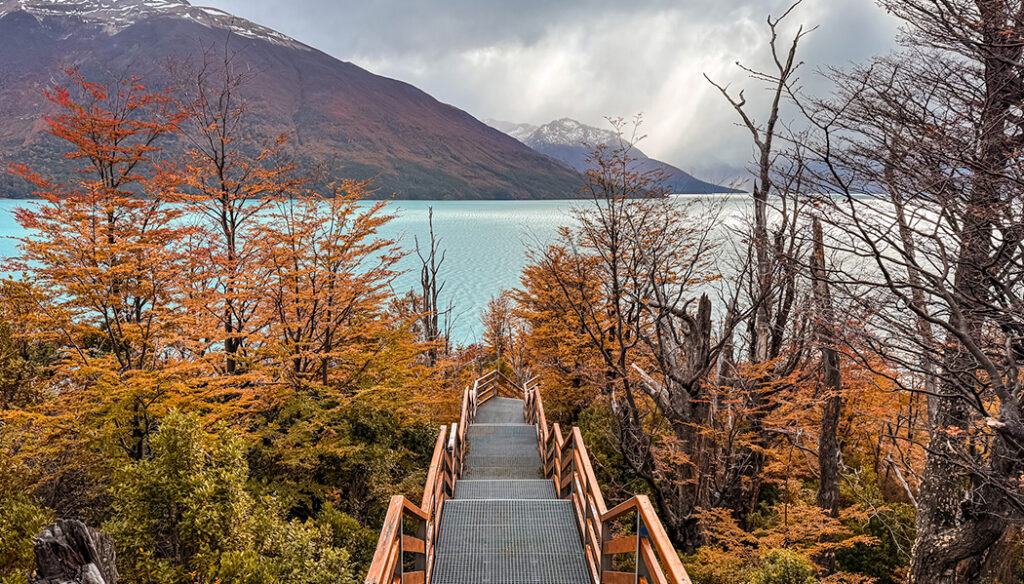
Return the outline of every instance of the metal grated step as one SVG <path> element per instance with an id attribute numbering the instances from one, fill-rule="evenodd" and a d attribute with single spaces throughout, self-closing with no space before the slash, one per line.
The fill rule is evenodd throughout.
<path id="1" fill-rule="evenodd" d="M 461 479 L 456 481 L 454 499 L 557 499 L 553 481 L 544 479 L 536 480 L 467 480 Z"/>
<path id="2" fill-rule="evenodd" d="M 562 500 L 452 500 L 445 501 L 437 544 L 432 582 L 439 584 L 589 584 L 580 540 L 575 526 L 571 502 Z"/>
<path id="3" fill-rule="evenodd" d="M 460 480 L 526 480 L 543 479 L 541 469 L 510 468 L 506 466 L 473 466 L 475 467 L 465 469 Z"/>
<path id="4" fill-rule="evenodd" d="M 536 426 L 523 424 L 476 424 L 470 425 L 468 432 L 469 451 L 466 457 L 464 479 L 539 479 L 541 464 L 537 447 Z"/>
<path id="5" fill-rule="evenodd" d="M 475 422 L 487 424 L 494 423 L 525 423 L 524 414 L 524 401 L 517 399 L 495 397 L 488 401 L 479 407 L 476 415 Z"/>

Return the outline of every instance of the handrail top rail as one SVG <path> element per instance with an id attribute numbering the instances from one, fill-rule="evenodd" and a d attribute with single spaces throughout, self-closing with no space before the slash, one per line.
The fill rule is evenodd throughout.
<path id="1" fill-rule="evenodd" d="M 604 513 L 607 509 L 603 494 L 597 481 L 596 476 L 593 470 L 589 452 L 582 437 L 581 431 L 578 426 L 573 426 L 572 433 L 574 444 L 580 450 L 583 467 L 583 471 L 586 480 L 589 485 L 593 485 L 593 494 L 599 513 Z"/>
<path id="2" fill-rule="evenodd" d="M 429 520 L 430 515 L 410 500 L 404 496 L 399 495 L 397 496 L 402 497 L 403 510 L 407 511 L 424 521 Z"/>
<path id="3" fill-rule="evenodd" d="M 435 495 L 435 491 L 433 487 L 437 479 L 437 474 L 441 472 L 440 465 L 443 456 L 447 441 L 448 425 L 441 425 L 432 456 L 425 483 L 423 496 L 420 505 L 421 509 L 430 509 Z"/>
<path id="4" fill-rule="evenodd" d="M 552 441 L 555 449 L 562 453 L 569 444 L 577 453 L 580 467 L 572 472 L 581 474 L 582 484 L 577 484 L 578 488 L 585 489 L 592 498 L 596 513 L 601 524 L 605 524 L 633 511 L 637 513 L 640 520 L 647 530 L 646 536 L 636 533 L 637 546 L 649 544 L 655 556 L 649 561 L 664 565 L 651 566 L 656 582 L 667 582 L 671 584 L 692 584 L 655 509 L 646 495 L 636 495 L 608 510 L 593 470 L 591 460 L 579 427 L 574 426 L 565 433 L 557 422 L 552 424 L 550 433 L 546 427 L 538 427 L 538 433 L 544 441 L 543 449 Z M 544 421 L 543 401 L 538 385 L 527 389 L 528 407 L 532 402 L 536 424 L 545 426 Z"/>
<path id="5" fill-rule="evenodd" d="M 641 517 L 649 533 L 648 538 L 665 564 L 664 567 L 674 582 L 689 584 L 690 580 L 675 549 L 648 496 L 644 495 L 636 495 L 611 509 L 601 514 L 602 521 L 609 521 L 614 520 L 632 511 L 636 511 Z"/>
<path id="6" fill-rule="evenodd" d="M 491 371 L 479 377 L 475 381 L 475 383 L 489 383 L 497 380 L 497 379 L 503 380 L 514 388 L 524 391 L 527 389 L 527 386 L 511 379 L 503 372 L 498 369 L 492 369 Z M 530 380 L 530 383 L 537 378 L 535 377 Z M 496 379 L 491 379 L 493 375 Z"/>

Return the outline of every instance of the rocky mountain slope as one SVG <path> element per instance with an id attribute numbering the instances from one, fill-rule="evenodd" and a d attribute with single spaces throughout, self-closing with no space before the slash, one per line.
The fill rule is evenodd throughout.
<path id="1" fill-rule="evenodd" d="M 594 147 L 600 144 L 617 146 L 621 139 L 615 132 L 583 124 L 570 118 L 562 118 L 541 126 L 513 123 L 487 119 L 488 124 L 508 134 L 539 152 L 561 161 L 569 167 L 580 172 L 585 172 L 588 166 L 587 157 Z M 676 167 L 648 157 L 634 145 L 630 154 L 637 159 L 636 164 L 639 171 L 658 171 L 666 177 L 663 185 L 669 192 L 683 194 L 731 193 L 734 189 L 703 181 Z"/>
<path id="2" fill-rule="evenodd" d="M 244 90 L 257 127 L 268 136 L 290 131 L 297 158 L 308 164 L 321 160 L 329 169 L 341 167 L 336 176 L 375 177 L 379 195 L 421 199 L 517 199 L 577 197 L 583 180 L 578 173 L 406 83 L 378 76 L 353 64 L 338 60 L 273 30 L 214 9 L 193 6 L 183 0 L 0 0 L 0 164 L 22 160 L 42 169 L 60 168 L 63 146 L 45 134 L 40 115 L 50 109 L 42 91 L 62 79 L 61 69 L 76 65 L 90 80 L 110 82 L 126 74 L 143 76 L 151 88 L 169 84 L 164 71 L 169 60 L 195 59 L 205 47 L 227 46 L 237 55 L 235 65 L 258 73 Z M 0 196 L 25 195 L 25 185 L 10 176 L 0 177 Z"/>

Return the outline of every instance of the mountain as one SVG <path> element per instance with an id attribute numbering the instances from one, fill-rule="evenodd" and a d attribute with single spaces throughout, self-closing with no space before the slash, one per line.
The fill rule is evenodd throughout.
<path id="1" fill-rule="evenodd" d="M 484 122 L 522 142 L 539 127 L 535 125 L 526 123 L 518 123 L 506 122 L 498 120 L 489 119 Z"/>
<path id="2" fill-rule="evenodd" d="M 562 162 L 574 170 L 585 172 L 588 167 L 587 157 L 595 146 L 603 144 L 616 146 L 620 144 L 620 136 L 612 131 L 586 125 L 569 118 L 562 118 L 541 126 L 514 123 L 495 120 L 486 120 L 491 126 L 508 134 L 537 151 Z M 630 155 L 636 158 L 636 170 L 641 172 L 658 171 L 666 177 L 662 185 L 668 192 L 680 194 L 701 194 L 738 192 L 734 189 L 703 181 L 676 167 L 648 157 L 634 145 Z"/>
<path id="3" fill-rule="evenodd" d="M 46 134 L 40 115 L 51 110 L 42 90 L 66 81 L 60 70 L 76 65 L 91 81 L 112 82 L 126 74 L 142 76 L 150 89 L 170 85 L 166 72 L 170 60 L 195 59 L 207 48 L 228 46 L 235 55 L 234 67 L 257 72 L 243 90 L 255 125 L 265 135 L 291 134 L 295 157 L 309 166 L 320 160 L 328 168 L 342 167 L 337 176 L 374 179 L 380 195 L 411 199 L 518 199 L 578 197 L 582 176 L 454 107 L 442 103 L 409 84 L 373 74 L 349 62 L 343 62 L 276 31 L 214 9 L 194 6 L 183 0 L 0 0 L 0 167 L 11 161 L 23 161 L 52 172 L 60 172 L 64 146 Z M 10 176 L 0 176 L 0 196 L 23 196 L 27 186 Z"/>

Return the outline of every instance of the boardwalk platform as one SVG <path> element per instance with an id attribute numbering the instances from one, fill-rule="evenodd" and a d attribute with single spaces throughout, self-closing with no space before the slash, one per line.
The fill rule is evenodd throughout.
<path id="1" fill-rule="evenodd" d="M 542 472 L 536 426 L 524 422 L 524 401 L 515 399 L 496 398 L 479 407 L 475 423 L 469 426 L 466 462 L 463 477 L 456 481 L 454 497 L 446 502 L 436 545 L 433 579 L 434 584 L 590 584 L 570 501 L 557 499 L 553 481 L 540 478 Z"/>
<path id="2" fill-rule="evenodd" d="M 392 498 L 365 584 L 691 584 L 649 500 L 638 495 L 610 509 L 606 506 L 578 427 L 563 433 L 558 424 L 548 427 L 538 386 L 515 383 L 495 370 L 481 377 L 464 392 L 459 423 L 440 428 L 422 499 L 418 504 L 399 494 Z M 618 555 L 631 556 L 617 562 Z"/>

